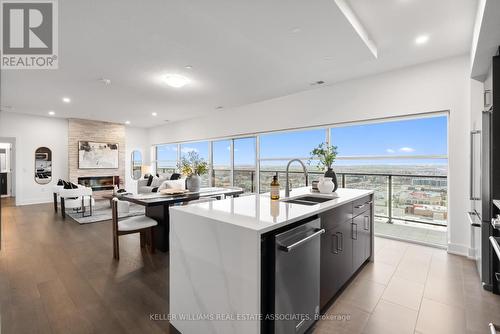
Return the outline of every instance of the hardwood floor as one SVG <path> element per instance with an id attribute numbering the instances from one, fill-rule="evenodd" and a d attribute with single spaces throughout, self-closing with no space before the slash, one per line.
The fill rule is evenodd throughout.
<path id="1" fill-rule="evenodd" d="M 68 218 L 64 222 L 59 215 L 55 215 L 50 204 L 15 207 L 5 199 L 2 206 L 3 245 L 0 254 L 0 299 L 1 333 L 169 333 L 168 321 L 150 321 L 150 313 L 168 314 L 168 254 L 158 252 L 152 254 L 140 248 L 138 235 L 122 236 L 120 245 L 122 257 L 118 263 L 112 259 L 112 231 L 111 222 L 80 225 Z"/>
<path id="2" fill-rule="evenodd" d="M 166 315 L 168 311 L 168 253 L 157 252 L 153 254 L 139 248 L 139 235 L 123 236 L 120 240 L 121 259 L 118 263 L 112 259 L 112 221 L 81 226 L 69 218 L 64 221 L 54 213 L 51 204 L 15 207 L 11 200 L 2 200 L 2 249 L 0 253 L 0 318 L 2 334 L 19 333 L 169 333 L 169 322 L 160 320 L 150 320 L 150 314 Z M 476 334 L 487 333 L 488 322 L 500 322 L 500 298 L 482 290 L 473 262 L 461 257 L 449 255 L 445 251 L 391 240 L 377 238 L 375 244 L 376 260 L 365 267 L 327 312 L 328 319 L 318 322 L 313 331 L 318 334 L 335 333 L 365 333 Z"/>

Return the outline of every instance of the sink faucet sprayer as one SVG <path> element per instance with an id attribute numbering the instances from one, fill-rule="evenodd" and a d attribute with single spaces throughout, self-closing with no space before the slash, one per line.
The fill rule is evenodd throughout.
<path id="1" fill-rule="evenodd" d="M 289 173 L 289 168 L 292 162 L 298 162 L 302 165 L 305 177 L 305 183 L 307 187 L 308 185 L 308 174 L 307 169 L 304 163 L 299 159 L 293 159 L 289 161 L 286 168 L 286 177 L 285 194 L 285 198 L 287 198 L 290 196 L 290 192 Z"/>

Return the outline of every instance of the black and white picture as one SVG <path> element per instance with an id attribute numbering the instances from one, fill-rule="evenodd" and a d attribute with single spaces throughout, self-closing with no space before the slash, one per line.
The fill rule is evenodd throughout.
<path id="1" fill-rule="evenodd" d="M 118 150 L 118 144 L 108 143 L 102 143 L 86 141 L 79 141 L 79 169 L 114 169 L 118 168 L 119 155 Z"/>

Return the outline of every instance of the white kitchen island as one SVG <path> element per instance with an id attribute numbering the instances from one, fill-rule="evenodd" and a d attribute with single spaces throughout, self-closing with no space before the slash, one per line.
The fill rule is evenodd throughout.
<path id="1" fill-rule="evenodd" d="M 230 334 L 261 333 L 261 316 L 262 302 L 261 279 L 262 268 L 261 253 L 263 236 L 291 225 L 341 206 L 368 198 L 372 199 L 373 191 L 352 189 L 338 189 L 335 195 L 316 195 L 332 197 L 329 201 L 311 206 L 280 201 L 271 201 L 268 194 L 246 196 L 171 208 L 170 217 L 170 323 L 183 334 L 225 333 Z M 311 194 L 309 186 L 292 190 L 291 198 L 306 194 Z M 373 240 L 373 230 L 370 236 Z"/>

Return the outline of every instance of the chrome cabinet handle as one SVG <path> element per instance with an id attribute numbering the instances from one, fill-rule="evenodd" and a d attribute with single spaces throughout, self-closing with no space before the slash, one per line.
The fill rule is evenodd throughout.
<path id="1" fill-rule="evenodd" d="M 338 233 L 330 235 L 332 236 L 332 243 L 331 252 L 334 254 L 339 254 L 339 238 Z M 334 242 L 334 237 L 335 239 L 336 242 Z"/>
<path id="2" fill-rule="evenodd" d="M 364 216 L 364 228 L 365 230 L 369 230 L 369 218 L 368 216 Z"/>
<path id="3" fill-rule="evenodd" d="M 360 209 L 364 207 L 366 204 L 363 204 L 355 206 L 356 209 Z"/>
<path id="4" fill-rule="evenodd" d="M 337 250 L 342 251 L 343 251 L 343 234 L 342 232 L 338 232 L 335 234 L 340 235 L 340 243 L 338 243 L 339 249 Z"/>
<path id="5" fill-rule="evenodd" d="M 326 232 L 325 229 L 321 229 L 317 231 L 309 236 L 298 241 L 294 243 L 289 246 L 285 246 L 283 247 L 286 252 L 289 252 L 295 248 L 308 241 Z"/>
<path id="6" fill-rule="evenodd" d="M 473 216 L 476 216 L 477 218 L 477 214 L 474 212 L 469 212 L 467 213 L 469 217 L 470 225 L 473 227 L 481 227 L 481 224 L 475 222 L 475 220 Z"/>
<path id="7" fill-rule="evenodd" d="M 353 240 L 357 240 L 358 239 L 357 230 L 357 225 L 356 223 L 352 223 L 352 230 L 351 228 L 352 238 Z"/>

